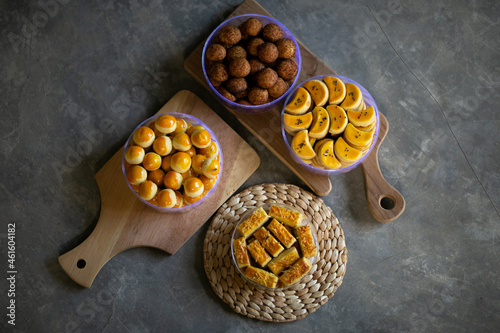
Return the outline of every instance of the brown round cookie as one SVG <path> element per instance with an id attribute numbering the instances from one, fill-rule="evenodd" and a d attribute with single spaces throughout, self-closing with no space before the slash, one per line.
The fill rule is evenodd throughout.
<path id="1" fill-rule="evenodd" d="M 210 61 L 219 61 L 223 60 L 226 56 L 226 50 L 222 45 L 218 44 L 211 44 L 206 50 L 206 58 Z"/>
<path id="2" fill-rule="evenodd" d="M 294 42 L 290 39 L 286 38 L 281 38 L 283 39 L 278 40 L 276 44 L 279 54 L 279 58 L 283 58 L 284 59 L 293 57 L 295 55 L 296 47 Z"/>
<path id="3" fill-rule="evenodd" d="M 248 98 L 251 103 L 255 105 L 258 105 L 267 103 L 269 96 L 267 89 L 265 89 L 258 87 L 255 86 L 251 88 L 250 89 L 248 93 Z"/>
<path id="4" fill-rule="evenodd" d="M 278 58 L 279 54 L 277 46 L 275 44 L 268 42 L 266 42 L 260 45 L 259 44 L 257 51 L 259 60 L 260 60 L 265 63 L 271 63 L 275 61 Z"/>
<path id="5" fill-rule="evenodd" d="M 247 82 L 245 78 L 229 78 L 231 79 L 227 80 L 225 86 L 227 90 L 233 94 L 237 95 L 239 93 L 247 90 L 248 86 Z"/>
<path id="6" fill-rule="evenodd" d="M 241 46 L 237 45 L 228 49 L 226 53 L 226 59 L 229 61 L 233 60 L 237 58 L 245 58 L 247 57 L 247 53 L 245 49 Z"/>
<path id="7" fill-rule="evenodd" d="M 210 80 L 222 82 L 228 80 L 229 76 L 226 66 L 222 63 L 217 63 L 210 67 L 208 74 Z"/>
<path id="8" fill-rule="evenodd" d="M 248 99 L 242 98 L 244 99 L 239 99 L 235 102 L 240 104 L 243 105 L 249 105 L 249 106 L 253 105 L 252 103 L 247 100 Z"/>
<path id="9" fill-rule="evenodd" d="M 239 92 L 235 94 L 235 97 L 238 99 L 242 99 L 247 97 L 248 95 L 248 90 L 244 90 L 244 91 Z"/>
<path id="10" fill-rule="evenodd" d="M 250 37 L 254 37 L 258 35 L 259 35 L 262 30 L 263 26 L 261 22 L 258 19 L 254 18 L 249 18 L 249 19 L 242 23 L 239 27 L 241 31 L 242 34 Z"/>
<path id="11" fill-rule="evenodd" d="M 281 29 L 278 25 L 271 23 L 264 26 L 262 33 L 264 40 L 265 40 L 269 42 L 276 42 L 283 37 L 283 33 Z"/>
<path id="12" fill-rule="evenodd" d="M 259 60 L 255 58 L 252 58 L 248 60 L 251 68 L 250 73 L 250 75 L 252 75 L 265 68 L 265 65 Z"/>
<path id="13" fill-rule="evenodd" d="M 280 77 L 279 76 L 275 84 L 270 88 L 268 90 L 269 95 L 274 98 L 277 98 L 283 95 L 289 88 L 289 84 Z"/>
<path id="14" fill-rule="evenodd" d="M 258 37 L 257 37 L 250 39 L 247 44 L 246 49 L 249 54 L 253 56 L 257 56 L 258 52 L 258 46 L 264 43 L 264 40 Z"/>
<path id="15" fill-rule="evenodd" d="M 270 88 L 275 85 L 276 82 L 278 78 L 278 74 L 271 68 L 267 67 L 256 73 L 255 76 L 256 82 L 259 87 L 266 89 Z"/>
<path id="16" fill-rule="evenodd" d="M 209 78 L 209 80 L 213 87 L 219 87 L 222 83 L 220 81 L 216 81 Z"/>
<path id="17" fill-rule="evenodd" d="M 222 43 L 228 45 L 233 45 L 237 43 L 241 40 L 242 37 L 241 32 L 237 27 L 233 26 L 226 26 L 221 29 L 219 33 L 218 40 Z"/>
<path id="18" fill-rule="evenodd" d="M 298 71 L 298 66 L 294 59 L 284 59 L 279 62 L 277 66 L 276 70 L 279 76 L 283 78 L 285 80 L 289 80 L 293 79 L 296 75 Z"/>
<path id="19" fill-rule="evenodd" d="M 247 59 L 243 58 L 238 58 L 233 60 L 229 62 L 228 70 L 229 74 L 235 77 L 243 77 L 247 76 L 250 72 L 250 65 Z"/>
<path id="20" fill-rule="evenodd" d="M 236 100 L 236 97 L 223 87 L 222 86 L 217 88 L 216 88 L 219 93 L 225 98 L 233 102 L 237 101 Z"/>

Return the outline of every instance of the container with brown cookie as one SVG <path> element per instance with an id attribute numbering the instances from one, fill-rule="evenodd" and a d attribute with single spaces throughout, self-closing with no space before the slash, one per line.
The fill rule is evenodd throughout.
<path id="1" fill-rule="evenodd" d="M 301 60 L 298 43 L 288 29 L 277 21 L 267 16 L 252 14 L 247 14 L 234 17 L 227 20 L 214 30 L 205 43 L 202 55 L 202 66 L 205 77 L 212 93 L 222 104 L 231 110 L 246 113 L 260 113 L 268 111 L 282 104 L 296 82 L 300 72 Z"/>

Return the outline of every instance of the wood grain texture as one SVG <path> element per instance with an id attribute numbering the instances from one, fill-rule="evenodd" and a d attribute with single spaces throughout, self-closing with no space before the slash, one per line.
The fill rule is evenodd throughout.
<path id="1" fill-rule="evenodd" d="M 237 113 L 227 109 L 254 135 L 272 152 L 315 193 L 320 196 L 325 196 L 329 194 L 332 188 L 330 180 L 328 176 L 314 174 L 301 167 L 291 158 L 281 134 L 281 120 L 280 116 L 282 105 L 266 113 L 255 115 Z M 387 132 L 388 123 L 386 118 L 381 114 L 381 128 L 382 126 L 382 118 L 387 127 L 384 134 L 379 136 L 372 151 L 362 164 L 366 181 L 365 185 L 369 208 L 375 218 L 381 222 L 390 222 L 397 218 L 405 210 L 404 199 L 399 192 L 387 183 L 380 171 L 378 163 L 378 149 Z M 301 70 L 298 82 L 302 82 L 314 76 L 332 74 L 337 74 L 298 40 L 302 61 Z M 204 78 L 201 61 L 204 41 L 187 57 L 184 63 L 184 68 L 209 90 L 208 84 Z M 260 14 L 272 17 L 267 11 L 254 0 L 246 0 L 228 17 L 251 13 Z M 383 208 L 380 204 L 380 199 L 386 197 L 392 199 L 395 203 L 394 207 L 389 210 Z"/>
<path id="2" fill-rule="evenodd" d="M 183 90 L 178 93 L 157 112 L 160 113 L 175 112 L 189 114 L 203 121 L 216 135 L 219 140 L 223 156 L 223 167 L 218 186 L 206 203 L 192 211 L 180 214 L 161 213 L 140 202 L 129 189 L 121 170 L 123 147 L 96 173 L 96 179 L 101 195 L 101 212 L 96 227 L 88 238 L 80 245 L 59 257 L 59 263 L 73 280 L 84 287 L 90 287 L 99 271 L 110 258 L 127 249 L 142 246 L 155 247 L 173 255 L 251 175 L 259 167 L 260 159 L 256 152 L 214 112 L 193 93 Z M 80 266 L 86 266 L 80 269 L 77 264 L 80 260 Z"/>
<path id="3" fill-rule="evenodd" d="M 403 196 L 393 187 L 387 182 L 381 172 L 378 160 L 378 151 L 381 144 L 385 138 L 389 128 L 389 124 L 385 116 L 380 113 L 380 124 L 379 135 L 371 153 L 367 157 L 361 164 L 365 182 L 365 188 L 368 206 L 372 214 L 377 221 L 385 223 L 394 221 L 402 214 L 405 209 L 405 201 Z M 393 203 L 392 208 L 384 208 L 381 201 L 386 198 Z"/>

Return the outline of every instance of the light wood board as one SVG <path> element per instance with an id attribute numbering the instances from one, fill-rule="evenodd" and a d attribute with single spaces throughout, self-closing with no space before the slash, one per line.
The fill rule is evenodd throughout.
<path id="1" fill-rule="evenodd" d="M 260 164 L 260 158 L 250 146 L 212 110 L 193 93 L 185 90 L 179 92 L 158 111 L 158 113 L 184 113 L 189 114 L 201 120 L 213 131 L 219 140 L 223 156 L 223 167 L 218 186 L 210 198 L 195 210 L 180 214 L 161 213 L 143 204 L 129 189 L 121 169 L 123 147 L 96 173 L 96 179 L 101 195 L 101 210 L 99 219 L 95 228 L 89 237 L 77 247 L 59 257 L 59 264 L 73 280 L 84 287 L 90 287 L 99 271 L 110 258 L 127 249 L 143 246 L 158 248 L 173 255 L 255 171 Z"/>
<path id="2" fill-rule="evenodd" d="M 315 193 L 320 196 L 326 196 L 331 192 L 332 186 L 328 176 L 311 173 L 296 163 L 289 154 L 281 134 L 281 114 L 282 104 L 268 112 L 254 115 L 239 113 L 229 110 L 237 119 L 273 153 Z M 369 207 L 374 217 L 381 222 L 390 222 L 397 218 L 404 210 L 404 199 L 399 192 L 389 185 L 382 175 L 378 163 L 378 149 L 387 132 L 388 126 L 387 119 L 381 114 L 381 126 L 386 126 L 385 132 L 377 141 L 370 154 L 362 164 L 366 181 L 365 185 Z M 298 82 L 302 82 L 314 76 L 320 75 L 337 74 L 298 40 L 302 63 Z M 184 67 L 194 78 L 208 89 L 208 85 L 204 77 L 201 60 L 204 41 L 187 57 L 184 63 Z M 253 0 L 245 1 L 232 12 L 229 17 L 245 14 L 259 14 L 273 17 L 263 7 Z M 395 202 L 393 209 L 386 209 L 380 205 L 380 199 L 388 197 Z"/>

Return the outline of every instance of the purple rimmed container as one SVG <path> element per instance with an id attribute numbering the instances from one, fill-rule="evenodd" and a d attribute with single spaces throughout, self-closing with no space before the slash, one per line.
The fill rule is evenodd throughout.
<path id="1" fill-rule="evenodd" d="M 301 57 L 298 43 L 290 31 L 281 23 L 267 16 L 255 14 L 245 14 L 230 18 L 219 25 L 209 36 L 205 43 L 202 53 L 202 67 L 204 76 L 212 94 L 227 108 L 233 111 L 242 113 L 255 114 L 266 112 L 271 110 L 281 104 L 294 88 L 300 74 L 301 66 Z M 208 77 L 206 66 L 206 61 L 205 56 L 207 48 L 213 43 L 219 34 L 220 30 L 224 27 L 230 25 L 237 27 L 249 18 L 256 18 L 265 26 L 266 24 L 273 23 L 279 26 L 283 32 L 283 38 L 288 38 L 292 40 L 296 47 L 295 57 L 298 67 L 298 72 L 288 90 L 280 97 L 268 103 L 257 105 L 245 105 L 233 102 L 222 96 L 211 83 Z"/>
<path id="2" fill-rule="evenodd" d="M 380 118 L 377 106 L 373 98 L 367 90 L 357 82 L 345 77 L 337 75 L 320 75 L 308 79 L 297 86 L 298 87 L 303 86 L 304 83 L 311 80 L 321 80 L 325 77 L 331 76 L 336 77 L 343 81 L 345 83 L 352 83 L 359 87 L 359 88 L 362 93 L 364 101 L 367 107 L 373 106 L 376 116 L 376 127 L 373 140 L 369 148 L 360 159 L 351 165 L 337 169 L 321 169 L 308 164 L 303 161 L 296 155 L 291 147 L 292 136 L 285 131 L 283 118 L 285 113 L 285 107 L 293 97 L 296 89 L 294 89 L 294 93 L 289 95 L 286 100 L 283 107 L 281 117 L 281 129 L 286 148 L 295 162 L 305 169 L 313 173 L 323 175 L 340 174 L 348 172 L 360 165 L 366 158 L 368 156 L 377 140 L 380 127 Z"/>
<path id="3" fill-rule="evenodd" d="M 207 200 L 214 192 L 220 180 L 221 175 L 223 171 L 223 158 L 220 144 L 216 136 L 208 126 L 200 120 L 193 116 L 187 114 L 177 113 L 163 113 L 151 117 L 145 120 L 134 129 L 126 142 L 124 146 L 122 158 L 122 172 L 128 187 L 140 201 L 149 207 L 163 213 L 182 213 L 190 211 L 204 204 Z M 164 208 L 153 204 L 141 198 L 137 192 L 132 187 L 128 181 L 125 166 L 126 161 L 125 158 L 125 151 L 133 142 L 133 134 L 140 126 L 148 126 L 160 116 L 168 114 L 176 118 L 180 118 L 191 124 L 193 126 L 201 126 L 207 130 L 211 136 L 211 140 L 215 142 L 218 148 L 220 168 L 219 174 L 215 183 L 211 189 L 207 193 L 207 194 L 198 201 L 192 204 L 178 208 Z"/>

